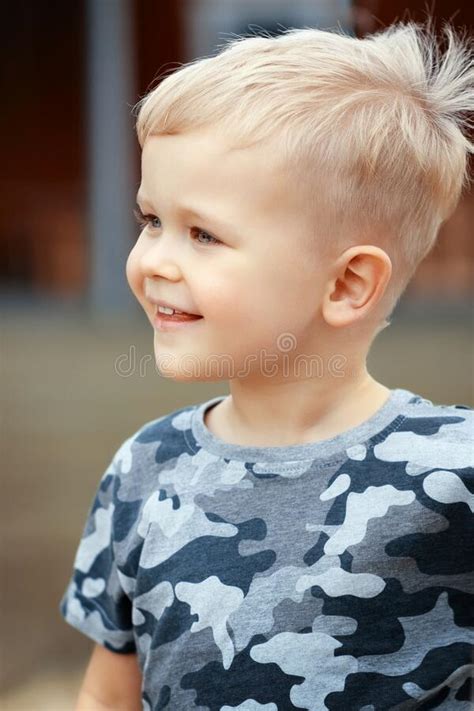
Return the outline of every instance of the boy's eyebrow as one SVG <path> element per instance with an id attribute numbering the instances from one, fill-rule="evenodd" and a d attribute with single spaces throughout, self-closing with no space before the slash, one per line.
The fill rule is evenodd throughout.
<path id="1" fill-rule="evenodd" d="M 238 236 L 229 225 L 219 220 L 212 216 L 204 214 L 190 207 L 184 206 L 180 206 L 180 211 L 191 215 L 199 220 L 215 225 L 218 231 L 226 233 L 226 231 L 230 235 Z M 142 207 L 147 204 L 151 208 L 153 208 L 151 201 L 145 196 L 140 194 L 138 190 L 136 197 L 137 206 Z"/>

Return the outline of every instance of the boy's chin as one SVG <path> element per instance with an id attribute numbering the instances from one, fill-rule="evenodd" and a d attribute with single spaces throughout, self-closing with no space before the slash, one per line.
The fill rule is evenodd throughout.
<path id="1" fill-rule="evenodd" d="M 188 372 L 176 370 L 172 371 L 168 370 L 162 370 L 157 365 L 157 370 L 160 376 L 166 378 L 175 382 L 187 383 L 202 382 L 213 382 L 226 381 L 227 383 L 228 378 L 222 378 L 210 376 L 204 377 L 193 374 L 189 374 Z"/>
<path id="2" fill-rule="evenodd" d="M 200 363 L 188 363 L 181 367 L 175 363 L 172 363 L 161 356 L 156 359 L 155 364 L 156 370 L 163 378 L 167 378 L 173 380 L 177 383 L 216 383 L 224 381 L 227 382 L 230 378 L 229 373 L 223 372 L 221 368 L 207 369 Z"/>
<path id="3" fill-rule="evenodd" d="M 206 368 L 204 363 L 201 362 L 196 358 L 180 360 L 179 356 L 173 356 L 169 354 L 160 353 L 155 355 L 155 363 L 156 371 L 163 377 L 179 382 L 212 382 L 229 381 L 230 375 L 225 369 L 215 364 Z"/>

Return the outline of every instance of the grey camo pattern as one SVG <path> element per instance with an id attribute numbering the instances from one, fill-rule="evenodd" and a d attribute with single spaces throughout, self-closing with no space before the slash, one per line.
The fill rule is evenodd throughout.
<path id="1" fill-rule="evenodd" d="M 474 464 L 473 409 L 462 405 L 435 405 L 414 393 L 389 425 L 367 441 L 346 449 L 339 461 L 247 462 L 220 457 L 201 447 L 192 434 L 191 421 L 198 405 L 189 406 L 147 423 L 121 445 L 103 475 L 89 511 L 60 611 L 66 621 L 91 639 L 118 653 L 136 652 L 143 677 L 142 710 L 286 711 L 291 709 L 357 711 L 430 709 L 472 711 L 472 683 L 474 674 L 473 575 Z"/>

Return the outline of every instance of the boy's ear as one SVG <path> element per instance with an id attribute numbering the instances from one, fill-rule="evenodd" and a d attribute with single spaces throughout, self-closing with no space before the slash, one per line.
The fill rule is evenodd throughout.
<path id="1" fill-rule="evenodd" d="M 356 245 L 343 252 L 333 265 L 332 274 L 323 297 L 322 309 L 323 317 L 328 324 L 335 327 L 340 327 L 350 325 L 356 321 L 369 316 L 383 295 L 389 282 L 392 272 L 392 264 L 390 258 L 384 250 L 374 245 Z"/>

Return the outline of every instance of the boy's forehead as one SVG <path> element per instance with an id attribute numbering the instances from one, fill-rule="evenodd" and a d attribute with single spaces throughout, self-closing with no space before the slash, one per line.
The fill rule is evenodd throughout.
<path id="1" fill-rule="evenodd" d="M 206 203 L 211 208 L 217 209 L 216 199 L 225 205 L 237 200 L 242 210 L 252 212 L 266 210 L 290 209 L 294 191 L 290 190 L 277 150 L 267 144 L 241 148 L 206 129 L 190 133 L 149 136 L 144 143 L 142 154 L 142 179 L 139 194 L 153 202 L 154 197 L 166 200 L 182 195 L 192 200 Z"/>
<path id="2" fill-rule="evenodd" d="M 207 161 L 213 160 L 221 164 L 225 161 L 243 165 L 251 165 L 254 161 L 273 169 L 277 167 L 277 154 L 268 148 L 267 144 L 257 144 L 250 146 L 241 146 L 224 136 L 222 132 L 214 131 L 208 127 L 176 134 L 166 134 L 150 135 L 145 142 L 142 154 L 144 160 L 149 153 L 151 159 L 168 155 L 174 157 L 179 154 L 180 160 Z"/>

